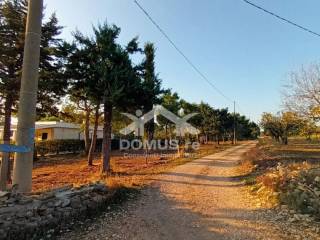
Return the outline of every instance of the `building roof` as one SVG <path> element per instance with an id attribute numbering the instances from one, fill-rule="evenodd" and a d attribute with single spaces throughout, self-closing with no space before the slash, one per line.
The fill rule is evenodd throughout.
<path id="1" fill-rule="evenodd" d="M 55 128 L 59 128 L 76 129 L 81 129 L 81 125 L 79 124 L 63 122 L 64 121 L 37 121 L 35 124 L 35 129 L 40 129 Z M 16 130 L 17 129 L 18 119 L 14 117 L 12 117 L 11 120 L 11 128 L 12 130 Z M 103 129 L 103 127 L 102 126 L 98 126 L 98 131 L 102 131 Z M 90 126 L 90 131 L 93 131 L 93 126 Z M 1 129 L 2 131 L 2 128 Z"/>
<path id="2" fill-rule="evenodd" d="M 54 128 L 61 128 L 76 129 L 80 129 L 80 125 L 79 124 L 69 123 L 58 121 L 38 121 L 37 123 L 36 121 L 35 128 L 37 129 Z"/>

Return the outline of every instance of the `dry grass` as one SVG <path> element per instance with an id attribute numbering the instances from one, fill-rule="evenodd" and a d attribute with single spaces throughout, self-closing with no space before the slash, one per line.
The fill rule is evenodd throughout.
<path id="1" fill-rule="evenodd" d="M 320 161 L 320 142 L 310 142 L 302 138 L 291 138 L 288 145 L 283 145 L 271 140 L 270 138 L 262 138 L 257 147 L 248 153 L 246 160 L 253 165 L 257 165 L 260 170 L 266 169 L 272 167 L 276 167 L 279 163 L 286 166 L 290 165 L 295 164 L 299 165 L 305 162 L 311 165 L 318 165 Z"/>
<path id="2" fill-rule="evenodd" d="M 111 175 L 106 178 L 100 174 L 100 159 L 97 155 L 94 161 L 94 166 L 87 166 L 86 158 L 84 156 L 76 155 L 65 155 L 50 157 L 39 161 L 35 164 L 33 172 L 33 191 L 43 191 L 68 185 L 73 185 L 77 186 L 97 181 L 105 180 L 109 186 L 113 188 L 122 187 L 140 187 L 150 183 L 151 176 L 157 174 L 164 172 L 175 166 L 191 161 L 192 159 L 211 154 L 221 151 L 231 146 L 230 143 L 220 145 L 210 144 L 201 146 L 200 150 L 193 157 L 183 158 L 169 158 L 161 156 L 155 156 L 148 158 L 147 163 L 144 156 L 138 156 L 130 157 L 126 156 L 122 153 L 114 152 L 111 161 L 112 171 Z"/>
<path id="3" fill-rule="evenodd" d="M 291 138 L 288 145 L 282 145 L 273 141 L 269 138 L 262 138 L 257 147 L 248 152 L 244 161 L 241 167 L 242 171 L 244 171 L 248 174 L 245 180 L 246 183 L 251 186 L 250 189 L 261 201 L 267 203 L 272 206 L 285 202 L 288 199 L 279 199 L 284 195 L 283 192 L 290 196 L 292 190 L 288 190 L 295 180 L 303 173 L 308 175 L 312 170 L 320 167 L 320 147 L 319 143 L 313 142 L 309 142 L 302 138 Z"/>

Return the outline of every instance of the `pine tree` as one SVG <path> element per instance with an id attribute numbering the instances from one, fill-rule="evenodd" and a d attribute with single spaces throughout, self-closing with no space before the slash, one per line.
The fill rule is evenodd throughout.
<path id="1" fill-rule="evenodd" d="M 152 110 L 153 106 L 160 103 L 160 94 L 164 93 L 161 87 L 161 81 L 155 71 L 155 48 L 153 43 L 145 43 L 144 50 L 145 58 L 142 64 L 143 70 L 142 77 L 143 75 L 143 83 L 144 93 L 143 97 L 144 103 L 143 101 L 144 112 L 146 113 Z M 155 129 L 154 122 L 150 122 L 146 124 L 146 129 L 148 140 L 152 140 L 154 136 L 154 131 Z"/>
<path id="2" fill-rule="evenodd" d="M 1 112 L 4 117 L 4 127 L 3 142 L 6 144 L 10 143 L 11 127 L 11 117 L 16 108 L 19 95 L 23 58 L 28 1 L 26 0 L 8 0 L 0 2 L 0 98 L 2 107 Z M 66 86 L 62 72 L 63 62 L 59 59 L 60 53 L 57 47 L 61 41 L 56 37 L 60 34 L 62 27 L 58 26 L 58 21 L 54 13 L 42 27 L 42 34 L 40 56 L 38 104 L 39 111 L 39 115 L 45 115 L 46 112 L 53 112 L 57 113 L 57 109 L 53 107 L 55 102 L 59 100 L 59 96 L 63 95 Z M 8 154 L 4 154 L 2 161 L 2 168 L 6 168 L 8 161 Z M 1 169 L 1 187 L 3 188 L 5 184 L 3 179 L 5 175 L 6 169 Z"/>
<path id="3" fill-rule="evenodd" d="M 103 144 L 102 153 L 103 157 L 102 166 L 102 172 L 106 173 L 110 171 L 112 117 L 114 109 L 123 110 L 127 109 L 135 105 L 142 94 L 141 83 L 135 68 L 132 63 L 130 58 L 130 54 L 139 51 L 136 37 L 124 47 L 117 43 L 117 39 L 120 33 L 120 29 L 114 25 L 109 25 L 106 23 L 94 29 L 94 36 L 90 38 L 85 36 L 78 32 L 75 36 L 76 51 L 70 59 L 75 59 L 69 63 L 72 74 L 72 85 L 74 89 L 80 89 L 83 96 L 96 105 L 103 105 L 103 113 L 104 117 L 103 128 Z M 95 113 L 97 119 L 99 114 L 97 107 Z M 91 159 L 89 154 L 88 162 L 90 165 Z"/>

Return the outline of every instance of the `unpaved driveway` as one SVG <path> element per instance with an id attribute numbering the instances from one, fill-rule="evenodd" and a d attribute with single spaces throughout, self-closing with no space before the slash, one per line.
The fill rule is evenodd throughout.
<path id="1" fill-rule="evenodd" d="M 258 219 L 258 210 L 254 209 L 247 203 L 241 182 L 236 176 L 236 166 L 242 155 L 256 143 L 250 143 L 234 147 L 222 152 L 196 160 L 187 164 L 179 166 L 167 173 L 155 177 L 154 186 L 143 190 L 141 195 L 135 201 L 130 201 L 117 213 L 109 213 L 97 219 L 95 223 L 88 226 L 89 230 L 74 232 L 61 236 L 61 239 L 119 239 L 156 240 L 160 239 L 185 240 L 192 239 L 196 240 L 207 239 L 217 240 L 224 239 L 285 239 L 280 231 L 276 230 L 266 221 Z"/>

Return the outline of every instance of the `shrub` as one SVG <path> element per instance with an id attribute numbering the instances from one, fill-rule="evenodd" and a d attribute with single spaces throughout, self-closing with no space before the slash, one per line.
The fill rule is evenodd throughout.
<path id="1" fill-rule="evenodd" d="M 301 171 L 296 177 L 290 179 L 288 183 L 282 190 L 281 201 L 288 205 L 292 208 L 302 213 L 307 214 L 311 214 L 320 219 L 320 171 L 319 167 L 314 169 L 310 169 Z"/>
<path id="2" fill-rule="evenodd" d="M 77 152 L 81 152 L 85 150 L 85 144 L 84 140 L 79 140 L 69 139 L 67 140 L 49 140 L 37 142 L 35 144 L 35 152 L 36 152 L 42 156 L 46 155 L 47 154 L 58 154 L 67 152 L 71 152 L 75 153 Z M 117 139 L 112 139 L 111 145 L 111 149 L 114 150 L 119 149 L 119 140 Z M 97 139 L 96 146 L 96 152 L 101 152 L 102 148 L 102 139 Z"/>
<path id="3" fill-rule="evenodd" d="M 302 214 L 310 214 L 320 221 L 320 168 L 312 168 L 305 162 L 302 164 L 294 164 L 286 166 L 279 165 L 273 170 L 262 175 L 257 178 L 258 186 L 254 189 L 256 193 L 261 189 L 268 190 L 271 195 L 275 192 L 279 193 L 279 199 L 281 203 L 289 206 L 289 208 L 293 209 Z"/>
<path id="4" fill-rule="evenodd" d="M 84 150 L 84 141 L 82 140 L 45 140 L 47 141 L 36 142 L 35 147 L 37 152 L 42 156 L 48 154 L 58 154 L 62 152 L 80 152 Z"/>

